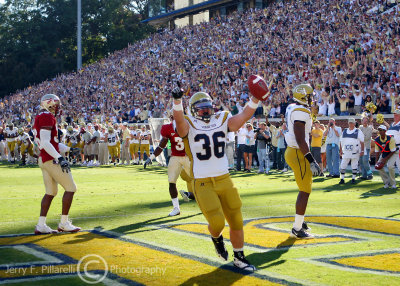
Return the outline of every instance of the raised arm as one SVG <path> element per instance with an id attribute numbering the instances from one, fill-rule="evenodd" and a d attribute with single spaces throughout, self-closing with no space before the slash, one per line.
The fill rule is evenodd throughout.
<path id="1" fill-rule="evenodd" d="M 231 117 L 228 121 L 228 125 L 229 131 L 235 131 L 239 130 L 240 127 L 252 117 L 254 113 L 258 106 L 259 100 L 254 97 L 251 97 L 250 101 L 246 104 L 246 106 L 242 112 L 236 115 Z"/>
<path id="2" fill-rule="evenodd" d="M 181 88 L 176 88 L 172 91 L 172 95 L 174 99 L 173 102 L 173 114 L 176 125 L 176 129 L 180 137 L 184 138 L 185 137 L 186 137 L 189 131 L 189 125 L 187 121 L 186 121 L 184 117 L 182 101 L 183 91 Z"/>

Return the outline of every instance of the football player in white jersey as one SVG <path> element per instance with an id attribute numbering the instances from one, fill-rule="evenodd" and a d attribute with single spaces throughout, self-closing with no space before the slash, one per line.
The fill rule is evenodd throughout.
<path id="1" fill-rule="evenodd" d="M 18 132 L 17 128 L 14 128 L 14 124 L 12 123 L 10 123 L 6 126 L 8 126 L 5 131 L 5 136 L 9 153 L 9 162 L 14 163 L 16 158 L 15 150 L 17 146 L 17 142 Z"/>
<path id="2" fill-rule="evenodd" d="M 400 159 L 399 155 L 400 141 L 400 110 L 396 109 L 394 112 L 392 125 L 389 125 L 385 120 L 384 123 L 387 128 L 387 130 L 386 134 L 389 135 L 393 136 L 397 147 L 397 149 L 394 155 L 396 159 L 396 165 L 399 171 L 400 171 Z"/>
<path id="3" fill-rule="evenodd" d="M 349 118 L 348 121 L 349 128 L 345 128 L 342 133 L 340 140 L 340 154 L 342 155 L 342 159 L 340 167 L 341 179 L 339 184 L 343 184 L 345 183 L 344 179 L 347 166 L 351 161 L 352 175 L 352 179 L 351 183 L 354 184 L 356 183 L 355 179 L 358 171 L 358 165 L 360 157 L 364 155 L 364 135 L 361 130 L 355 127 L 355 118 Z"/>
<path id="4" fill-rule="evenodd" d="M 288 130 L 285 134 L 285 139 L 288 146 L 285 152 L 285 159 L 288 164 L 293 170 L 296 182 L 299 188 L 299 192 L 296 203 L 296 210 L 295 221 L 291 232 L 291 236 L 296 238 L 303 239 L 313 238 L 314 236 L 309 233 L 309 229 L 307 225 L 304 221 L 304 217 L 307 206 L 309 196 L 311 192 L 312 176 L 318 176 L 322 173 L 320 167 L 311 154 L 309 146 L 312 123 L 310 107 L 312 103 L 313 89 L 309 84 L 300 84 L 293 89 L 293 98 L 296 102 L 288 106 L 286 110 L 286 121 Z"/>
<path id="5" fill-rule="evenodd" d="M 108 128 L 108 132 L 106 135 L 106 139 L 108 147 L 109 155 L 110 153 L 111 159 L 113 164 L 116 165 L 116 160 L 118 157 L 118 147 L 119 137 L 117 133 L 112 126 L 109 126 Z"/>
<path id="6" fill-rule="evenodd" d="M 234 252 L 234 266 L 247 271 L 254 271 L 255 267 L 245 258 L 243 251 L 244 242 L 243 221 L 241 209 L 241 200 L 237 190 L 234 186 L 229 174 L 228 161 L 225 150 L 227 133 L 237 131 L 248 120 L 252 117 L 258 105 L 259 99 L 252 98 L 242 112 L 232 117 L 228 111 L 214 112 L 212 98 L 206 92 L 197 92 L 190 98 L 188 115 L 184 116 L 181 98 L 184 92 L 179 88 L 175 88 L 172 94 L 174 98 L 173 115 L 176 122 L 176 129 L 180 137 L 184 140 L 186 153 L 191 161 L 191 175 L 194 179 L 194 191 L 196 200 L 203 214 L 209 223 L 208 228 L 218 256 L 226 261 L 228 257 L 228 253 L 225 247 L 222 235 L 226 219 L 230 227 L 230 238 Z"/>

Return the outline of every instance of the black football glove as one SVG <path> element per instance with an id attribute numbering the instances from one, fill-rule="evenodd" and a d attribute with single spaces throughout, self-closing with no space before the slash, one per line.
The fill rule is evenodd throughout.
<path id="1" fill-rule="evenodd" d="M 68 161 L 63 157 L 59 157 L 58 160 L 58 162 L 63 172 L 68 173 L 70 172 L 70 166 Z"/>
<path id="2" fill-rule="evenodd" d="M 148 157 L 144 164 L 144 169 L 146 169 L 147 165 L 152 164 L 152 161 L 150 157 Z"/>
<path id="3" fill-rule="evenodd" d="M 172 90 L 172 95 L 174 99 L 178 100 L 182 98 L 183 97 L 183 93 L 184 93 L 182 89 L 179 87 L 177 87 Z"/>

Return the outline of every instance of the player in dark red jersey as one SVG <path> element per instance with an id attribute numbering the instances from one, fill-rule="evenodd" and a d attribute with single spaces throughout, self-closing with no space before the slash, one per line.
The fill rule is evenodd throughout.
<path id="1" fill-rule="evenodd" d="M 168 166 L 168 172 L 169 190 L 173 205 L 173 209 L 168 216 L 175 216 L 180 214 L 180 210 L 178 198 L 178 193 L 176 184 L 179 174 L 183 180 L 187 182 L 188 193 L 182 190 L 180 192 L 185 201 L 189 201 L 189 199 L 194 199 L 192 188 L 193 179 L 187 174 L 190 174 L 190 161 L 185 152 L 184 143 L 181 137 L 176 132 L 174 129 L 173 122 L 163 125 L 161 128 L 161 134 L 162 138 L 159 145 L 155 150 L 153 154 L 148 158 L 144 164 L 144 169 L 156 157 L 161 154 L 162 150 L 166 147 L 168 140 L 171 142 L 171 148 L 172 154 Z M 173 120 L 172 115 L 170 120 Z"/>
<path id="2" fill-rule="evenodd" d="M 46 94 L 41 99 L 41 109 L 35 120 L 33 131 L 35 137 L 35 141 L 40 148 L 39 165 L 42 171 L 46 193 L 42 200 L 39 221 L 35 228 L 35 234 L 42 234 L 57 233 L 57 231 L 52 229 L 46 225 L 46 218 L 49 208 L 54 197 L 58 191 L 58 184 L 62 185 L 65 190 L 62 202 L 62 212 L 61 221 L 58 226 L 58 231 L 75 232 L 80 231 L 79 227 L 74 226 L 68 218 L 68 214 L 71 206 L 76 187 L 75 183 L 71 174 L 69 163 L 60 153 L 64 153 L 69 151 L 70 148 L 58 142 L 58 132 L 56 124 L 56 119 L 61 105 L 60 100 L 55 94 Z"/>

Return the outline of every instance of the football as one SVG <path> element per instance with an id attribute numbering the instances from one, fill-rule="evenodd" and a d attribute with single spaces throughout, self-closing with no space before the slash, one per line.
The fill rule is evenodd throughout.
<path id="1" fill-rule="evenodd" d="M 385 163 L 381 161 L 378 161 L 375 165 L 375 169 L 378 170 L 382 169 L 384 167 Z"/>
<path id="2" fill-rule="evenodd" d="M 270 95 L 269 88 L 267 84 L 263 78 L 261 76 L 257 75 L 251 75 L 248 79 L 248 85 L 250 93 L 259 100 L 264 101 L 268 99 Z"/>

